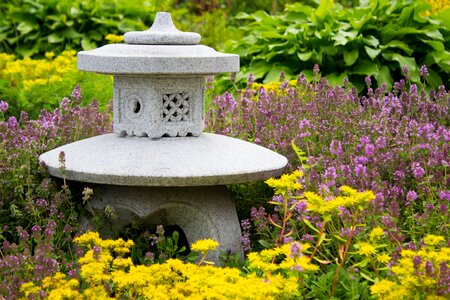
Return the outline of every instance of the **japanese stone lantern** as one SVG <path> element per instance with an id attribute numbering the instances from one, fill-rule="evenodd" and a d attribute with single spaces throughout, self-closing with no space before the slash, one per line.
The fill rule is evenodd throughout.
<path id="1" fill-rule="evenodd" d="M 199 34 L 179 31 L 174 26 L 169 13 L 157 13 L 154 23 L 149 30 L 140 32 L 129 32 L 124 35 L 125 43 L 107 45 L 97 49 L 78 52 L 78 68 L 82 70 L 114 75 L 114 133 L 102 135 L 72 143 L 42 154 L 40 158 L 46 165 L 51 175 L 83 183 L 94 188 L 94 197 L 91 201 L 90 206 L 101 211 L 110 206 L 116 213 L 117 219 L 111 226 L 103 228 L 103 234 L 112 233 L 136 221 L 146 225 L 175 225 L 180 226 L 190 245 L 199 239 L 209 238 L 217 240 L 221 251 L 230 250 L 242 253 L 240 228 L 233 199 L 225 185 L 261 180 L 280 175 L 287 163 L 286 158 L 270 150 L 251 143 L 220 135 L 204 133 L 204 93 L 206 76 L 222 72 L 235 72 L 239 70 L 239 59 L 237 55 L 220 53 L 209 47 L 197 44 L 201 38 Z M 65 152 L 65 169 L 62 173 L 59 166 L 59 153 Z M 218 262 L 220 256 L 218 252 L 210 254 L 209 259 Z"/>

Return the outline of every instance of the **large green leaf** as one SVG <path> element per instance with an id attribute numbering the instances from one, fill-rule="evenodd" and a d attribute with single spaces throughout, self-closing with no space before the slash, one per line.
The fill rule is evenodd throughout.
<path id="1" fill-rule="evenodd" d="M 372 35 L 368 35 L 362 39 L 363 43 L 369 46 L 376 47 L 380 46 L 379 45 L 379 40 L 375 37 Z"/>
<path id="2" fill-rule="evenodd" d="M 380 54 L 381 50 L 382 49 L 374 49 L 370 47 L 366 46 L 364 46 L 364 48 L 369 57 L 373 60 Z"/>
<path id="3" fill-rule="evenodd" d="M 412 80 L 417 82 L 420 79 L 418 71 L 419 69 L 417 65 L 416 61 L 414 57 L 406 57 L 396 53 L 383 53 L 382 55 L 386 60 L 398 62 L 399 66 L 399 68 L 401 68 L 405 65 L 407 66 L 410 72 L 410 76 Z"/>
<path id="4" fill-rule="evenodd" d="M 377 82 L 378 85 L 381 85 L 383 82 L 386 83 L 387 87 L 389 88 L 392 86 L 393 80 L 390 69 L 386 66 L 384 65 L 380 67 L 379 68 L 378 72 L 374 74 L 374 77 Z"/>
<path id="5" fill-rule="evenodd" d="M 348 66 L 350 66 L 354 64 L 358 58 L 359 57 L 359 53 L 358 49 L 353 49 L 350 51 L 348 51 L 344 49 L 343 52 L 345 65 Z"/>
<path id="6" fill-rule="evenodd" d="M 385 45 L 381 45 L 380 48 L 383 50 L 390 48 L 397 48 L 403 50 L 407 55 L 411 55 L 413 53 L 413 49 L 410 48 L 405 42 L 397 40 L 393 40 L 391 41 Z"/>
<path id="7" fill-rule="evenodd" d="M 330 84 L 334 86 L 342 86 L 344 78 L 347 78 L 348 76 L 346 72 L 344 72 L 340 74 L 336 73 L 327 74 L 326 77 Z"/>
<path id="8" fill-rule="evenodd" d="M 377 73 L 378 71 L 378 69 L 377 64 L 366 60 L 359 60 L 352 69 L 351 72 L 351 74 L 363 75 L 369 75 L 371 76 Z"/>
<path id="9" fill-rule="evenodd" d="M 443 51 L 445 50 L 445 46 L 444 45 L 441 41 L 429 40 L 421 39 L 422 42 L 432 47 L 434 50 L 439 51 Z"/>
<path id="10" fill-rule="evenodd" d="M 310 52 L 301 53 L 297 53 L 298 58 L 303 61 L 307 61 L 312 57 L 313 53 L 312 51 L 308 51 Z"/>
<path id="11" fill-rule="evenodd" d="M 321 0 L 319 6 L 314 13 L 314 15 L 321 19 L 323 19 L 330 11 L 334 5 L 334 1 L 332 0 Z"/>

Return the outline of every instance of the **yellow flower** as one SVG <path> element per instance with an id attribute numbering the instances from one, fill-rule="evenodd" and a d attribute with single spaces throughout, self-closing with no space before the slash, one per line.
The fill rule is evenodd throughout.
<path id="1" fill-rule="evenodd" d="M 355 244 L 357 249 L 358 247 L 358 254 L 362 255 L 363 256 L 370 256 L 376 253 L 376 248 L 372 245 L 369 243 L 363 242 Z"/>
<path id="2" fill-rule="evenodd" d="M 385 294 L 390 292 L 394 287 L 396 285 L 395 282 L 390 281 L 385 279 L 382 279 L 380 282 L 376 283 L 370 288 L 371 292 L 372 295 L 381 296 L 382 296 Z"/>
<path id="3" fill-rule="evenodd" d="M 424 244 L 428 246 L 433 246 L 437 245 L 442 242 L 446 240 L 445 239 L 443 236 L 438 236 L 429 234 L 424 237 Z"/>
<path id="4" fill-rule="evenodd" d="M 370 235 L 370 239 L 373 240 L 377 240 L 383 237 L 384 237 L 384 232 L 383 228 L 379 227 L 375 227 L 371 232 Z"/>
<path id="5" fill-rule="evenodd" d="M 112 43 L 119 43 L 123 41 L 124 39 L 123 35 L 108 34 L 105 38 L 105 40 L 110 41 Z"/>
<path id="6" fill-rule="evenodd" d="M 387 264 L 391 261 L 391 257 L 387 254 L 385 253 L 381 253 L 383 254 L 377 255 L 377 261 L 381 262 L 379 263 Z"/>
<path id="7" fill-rule="evenodd" d="M 288 191 L 296 191 L 302 189 L 301 183 L 297 182 L 297 180 L 304 175 L 303 174 L 302 172 L 298 170 L 295 171 L 289 174 L 283 174 L 279 179 L 271 178 L 265 181 L 266 184 L 275 189 L 275 194 L 277 194 L 286 195 Z"/>
<path id="8" fill-rule="evenodd" d="M 46 58 L 49 59 L 53 58 L 55 56 L 54 52 L 46 52 L 45 55 Z"/>
<path id="9" fill-rule="evenodd" d="M 193 244 L 192 245 L 190 250 L 202 252 L 200 253 L 205 254 L 209 251 L 214 250 L 219 246 L 219 243 L 218 242 L 211 239 L 206 239 L 202 240 L 199 240 Z"/>

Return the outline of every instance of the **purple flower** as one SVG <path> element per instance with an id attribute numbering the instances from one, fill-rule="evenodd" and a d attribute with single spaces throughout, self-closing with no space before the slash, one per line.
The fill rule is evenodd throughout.
<path id="1" fill-rule="evenodd" d="M 10 116 L 12 117 L 9 117 L 8 122 L 9 127 L 12 129 L 18 128 L 18 124 L 19 125 L 17 120 L 14 116 Z"/>
<path id="2" fill-rule="evenodd" d="M 424 78 L 425 78 L 429 75 L 428 70 L 426 65 L 422 65 L 424 66 L 421 66 L 420 71 L 420 75 Z"/>
<path id="3" fill-rule="evenodd" d="M 365 153 L 367 156 L 371 156 L 374 155 L 375 151 L 375 146 L 372 144 L 367 144 L 365 147 Z"/>
<path id="4" fill-rule="evenodd" d="M 250 73 L 248 76 L 247 81 L 247 85 L 250 86 L 254 83 L 254 75 Z"/>
<path id="5" fill-rule="evenodd" d="M 426 261 L 425 266 L 425 271 L 427 276 L 429 277 L 433 277 L 434 273 L 434 267 L 431 261 Z"/>
<path id="6" fill-rule="evenodd" d="M 371 81 L 371 77 L 370 76 L 366 76 L 365 79 L 366 86 L 369 88 L 370 87 L 371 87 L 372 82 Z"/>
<path id="7" fill-rule="evenodd" d="M 414 268 L 417 269 L 418 269 L 418 268 L 420 265 L 422 261 L 422 258 L 421 260 L 420 256 L 414 256 L 413 259 Z"/>
<path id="8" fill-rule="evenodd" d="M 439 196 L 440 200 L 445 201 L 443 200 L 450 201 L 450 191 L 441 191 L 439 194 Z"/>
<path id="9" fill-rule="evenodd" d="M 145 255 L 145 259 L 146 259 L 150 261 L 154 261 L 155 257 L 155 256 L 153 252 L 146 252 Z"/>
<path id="10" fill-rule="evenodd" d="M 406 80 L 409 80 L 410 78 L 410 73 L 409 69 L 407 65 L 403 65 L 402 68 L 402 72 L 405 77 Z"/>
<path id="11" fill-rule="evenodd" d="M 32 232 L 32 237 L 36 239 L 40 237 L 41 231 L 41 227 L 38 225 L 34 225 L 31 230 Z"/>
<path id="12" fill-rule="evenodd" d="M 320 72 L 319 65 L 317 64 L 315 64 L 313 68 L 313 73 L 314 75 L 318 75 Z"/>
<path id="13" fill-rule="evenodd" d="M 410 203 L 415 201 L 418 197 L 417 193 L 414 191 L 408 191 L 406 198 L 407 196 L 407 202 L 409 202 Z"/>
<path id="14" fill-rule="evenodd" d="M 250 251 L 251 249 L 251 244 L 250 233 L 251 225 L 249 220 L 247 219 L 245 219 L 241 221 L 242 233 L 241 240 L 243 245 L 244 251 Z"/>
<path id="15" fill-rule="evenodd" d="M 413 174 L 415 178 L 420 178 L 424 176 L 425 174 L 425 170 L 421 167 L 419 163 L 415 162 L 413 162 L 412 164 L 411 162 L 411 167 Z"/>
<path id="16" fill-rule="evenodd" d="M 336 140 L 333 139 L 330 144 L 330 152 L 334 155 L 341 155 L 343 152 L 342 147 L 342 143 L 340 141 Z"/>
<path id="17" fill-rule="evenodd" d="M 79 85 L 76 85 L 72 92 L 71 96 L 73 99 L 80 100 L 82 97 L 81 93 L 81 89 Z"/>
<path id="18" fill-rule="evenodd" d="M 0 113 L 3 113 L 7 111 L 9 107 L 9 104 L 5 101 L 0 101 Z"/>

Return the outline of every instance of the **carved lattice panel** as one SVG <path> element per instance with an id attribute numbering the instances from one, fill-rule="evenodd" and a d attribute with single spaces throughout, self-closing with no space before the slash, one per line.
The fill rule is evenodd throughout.
<path id="1" fill-rule="evenodd" d="M 183 93 L 179 93 L 163 94 L 162 99 L 163 103 L 161 115 L 163 122 L 174 122 L 189 121 L 190 104 L 189 101 L 189 94 L 185 92 L 181 92 Z"/>

